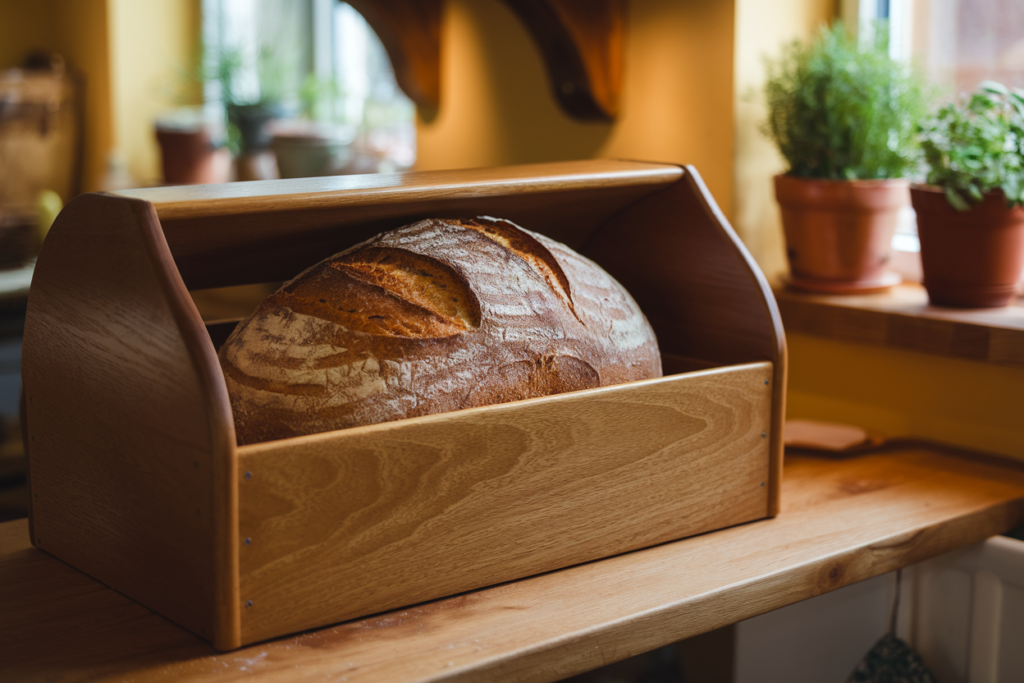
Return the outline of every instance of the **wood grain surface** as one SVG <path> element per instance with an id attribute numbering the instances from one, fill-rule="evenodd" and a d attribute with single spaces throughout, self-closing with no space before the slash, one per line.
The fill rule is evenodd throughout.
<path id="1" fill-rule="evenodd" d="M 6 681 L 203 681 L 324 679 L 358 681 L 553 681 L 908 565 L 1024 524 L 1024 473 L 1019 466 L 974 460 L 924 446 L 840 460 L 788 455 L 781 514 L 776 517 L 382 615 L 221 654 L 195 636 L 29 545 L 25 521 L 0 524 L 0 677 Z"/>
<path id="2" fill-rule="evenodd" d="M 26 319 L 22 360 L 35 544 L 184 625 L 228 647 L 237 642 L 237 504 L 234 492 L 234 434 L 226 388 L 210 339 L 175 269 L 152 208 L 147 202 L 84 194 L 69 204 L 55 222 L 38 261 Z"/>
<path id="3" fill-rule="evenodd" d="M 626 208 L 608 219 L 581 248 L 581 252 L 598 262 L 630 292 L 652 324 L 663 353 L 727 364 L 764 360 L 774 362 L 772 425 L 769 434 L 772 457 L 769 508 L 772 515 L 779 509 L 778 483 L 782 462 L 787 366 L 785 333 L 770 285 L 725 218 L 694 167 L 687 165 L 685 176 L 677 183 Z"/>
<path id="4" fill-rule="evenodd" d="M 639 382 L 273 442 L 240 447 L 240 535 L 247 540 L 241 552 L 242 629 L 242 642 L 253 642 L 310 627 L 491 585 L 767 516 L 768 430 L 771 418 L 771 363 L 759 363 Z"/>
<path id="5" fill-rule="evenodd" d="M 176 263 L 188 289 L 194 289 L 287 280 L 323 259 L 383 231 L 425 218 L 466 218 L 484 214 L 507 219 L 576 248 L 611 214 L 652 192 L 678 181 L 684 174 L 679 166 L 612 161 L 588 161 L 404 174 L 333 177 L 158 188 L 124 191 L 118 194 L 153 202 Z"/>
<path id="6" fill-rule="evenodd" d="M 1009 306 L 989 309 L 960 309 L 932 306 L 923 287 L 913 283 L 905 283 L 882 293 L 849 296 L 807 294 L 779 287 L 775 293 L 787 330 L 834 339 L 892 347 L 984 362 L 1024 367 L 1024 301 L 1019 299 Z"/>

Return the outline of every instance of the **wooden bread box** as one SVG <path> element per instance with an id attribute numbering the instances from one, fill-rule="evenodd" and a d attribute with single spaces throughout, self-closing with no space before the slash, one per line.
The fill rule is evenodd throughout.
<path id="1" fill-rule="evenodd" d="M 29 453 L 32 543 L 224 649 L 484 587 L 774 515 L 778 512 L 786 370 L 785 338 L 772 291 L 692 167 L 613 161 L 590 161 L 488 169 L 174 187 L 79 196 L 60 213 L 41 252 L 30 292 L 23 351 L 24 429 Z M 663 378 L 239 447 L 216 349 L 231 325 L 203 323 L 188 290 L 287 280 L 317 261 L 380 232 L 426 217 L 470 217 L 483 214 L 502 217 L 566 243 L 603 266 L 631 292 L 657 332 L 665 369 Z"/>

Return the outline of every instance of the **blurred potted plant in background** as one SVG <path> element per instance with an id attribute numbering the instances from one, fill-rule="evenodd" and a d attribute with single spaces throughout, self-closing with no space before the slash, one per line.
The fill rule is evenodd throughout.
<path id="1" fill-rule="evenodd" d="M 968 307 L 992 307 L 1006 305 L 1013 299 L 1024 269 L 1024 91 L 985 80 L 972 95 L 963 95 L 956 101 L 945 105 L 921 126 L 921 141 L 926 163 L 928 185 L 912 187 L 912 200 L 917 215 L 925 287 L 933 304 Z"/>
<path id="2" fill-rule="evenodd" d="M 355 134 L 355 126 L 344 124 L 342 112 L 343 89 L 335 80 L 320 79 L 311 73 L 305 80 L 299 92 L 299 98 L 302 105 L 302 118 L 279 122 L 274 125 L 271 145 L 276 157 L 281 178 L 313 177 L 335 174 L 344 166 L 350 155 L 349 145 Z"/>
<path id="3" fill-rule="evenodd" d="M 180 65 L 176 72 L 168 75 L 161 96 L 175 105 L 160 113 L 154 121 L 155 135 L 161 151 L 162 183 L 170 185 L 203 184 L 227 182 L 231 174 L 231 154 L 227 146 L 226 124 L 221 106 L 204 104 L 203 51 L 198 49 L 190 66 Z"/>
<path id="4" fill-rule="evenodd" d="M 219 183 L 229 181 L 231 156 L 226 144 L 226 134 L 223 120 L 201 105 L 174 109 L 158 117 L 155 123 L 156 135 L 161 151 L 163 182 L 170 185 Z"/>
<path id="5" fill-rule="evenodd" d="M 415 129 L 404 122 L 411 120 L 414 107 L 406 98 L 385 97 L 369 97 L 364 104 L 363 121 L 356 143 L 358 159 L 356 163 L 365 167 L 372 167 L 375 172 L 398 172 L 409 168 L 415 163 Z"/>
<path id="6" fill-rule="evenodd" d="M 871 35 L 859 41 L 848 34 L 840 21 L 824 29 L 808 44 L 793 42 L 785 47 L 780 57 L 767 63 L 768 78 L 764 90 L 769 114 L 763 132 L 776 143 L 790 170 L 774 178 L 776 197 L 781 209 L 791 273 L 788 283 L 801 289 L 837 293 L 870 291 L 899 283 L 899 276 L 886 270 L 891 252 L 890 242 L 901 212 L 909 203 L 909 182 L 905 177 L 918 163 L 917 125 L 926 112 L 928 95 L 925 81 L 912 67 L 889 57 L 885 24 L 875 25 Z"/>
<path id="7" fill-rule="evenodd" d="M 227 139 L 229 148 L 237 157 L 239 181 L 274 177 L 273 156 L 267 154 L 272 137 L 268 125 L 271 121 L 288 116 L 292 112 L 288 104 L 295 91 L 295 70 L 289 60 L 283 58 L 268 45 L 261 45 L 254 55 L 247 56 L 238 46 L 223 46 L 204 55 L 202 73 L 204 83 L 215 83 L 219 101 L 223 104 L 227 120 Z"/>

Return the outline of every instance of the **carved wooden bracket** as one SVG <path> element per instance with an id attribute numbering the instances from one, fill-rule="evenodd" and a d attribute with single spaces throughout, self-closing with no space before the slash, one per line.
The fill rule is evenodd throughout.
<path id="1" fill-rule="evenodd" d="M 379 37 L 392 63 L 398 85 L 416 104 L 425 118 L 432 118 L 439 104 L 440 92 L 439 64 L 442 0 L 347 0 L 366 20 Z"/>
<path id="2" fill-rule="evenodd" d="M 618 113 L 622 81 L 625 22 L 628 0 L 503 0 L 520 17 L 535 40 L 546 64 L 556 98 L 565 111 L 574 117 L 587 120 L 614 120 Z M 439 104 L 440 43 L 442 0 L 348 0 L 364 17 L 380 38 L 391 60 L 399 86 L 419 107 L 422 115 L 431 119 Z"/>
<path id="3" fill-rule="evenodd" d="M 625 28 L 627 0 L 505 0 L 506 4 L 520 16 L 535 40 L 545 60 L 555 95 L 562 107 L 575 118 L 613 121 L 618 114 L 622 81 Z"/>

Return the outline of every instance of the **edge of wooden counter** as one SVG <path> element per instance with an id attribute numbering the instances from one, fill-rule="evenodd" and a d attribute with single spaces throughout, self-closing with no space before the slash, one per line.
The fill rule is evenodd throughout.
<path id="1" fill-rule="evenodd" d="M 787 459 L 780 516 L 381 615 L 222 654 L 177 627 L 29 545 L 23 522 L 0 524 L 0 603 L 10 607 L 0 623 L 0 660 L 7 681 L 60 675 L 62 680 L 234 680 L 243 676 L 265 681 L 313 675 L 347 681 L 553 681 L 686 638 L 956 549 L 1024 524 L 1024 467 L 962 457 L 931 447 L 902 447 L 842 461 L 791 455 Z"/>

